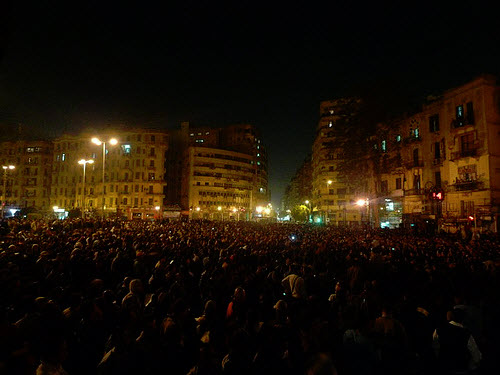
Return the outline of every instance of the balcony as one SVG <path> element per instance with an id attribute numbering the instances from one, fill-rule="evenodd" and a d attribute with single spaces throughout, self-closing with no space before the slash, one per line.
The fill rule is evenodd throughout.
<path id="1" fill-rule="evenodd" d="M 469 148 L 465 150 L 462 150 L 457 152 L 453 152 L 451 158 L 452 160 L 456 160 L 461 158 L 470 157 L 474 157 L 478 155 L 478 148 L 476 147 L 472 148 Z"/>
<path id="2" fill-rule="evenodd" d="M 424 164 L 423 160 L 418 159 L 420 160 L 416 161 L 418 160 L 413 160 L 410 162 L 405 163 L 406 170 L 407 169 L 417 168 L 421 168 L 425 165 Z"/>
<path id="3" fill-rule="evenodd" d="M 406 196 L 415 195 L 424 195 L 425 192 L 424 189 L 420 188 L 421 189 L 408 189 L 404 191 L 404 195 Z"/>
<path id="4" fill-rule="evenodd" d="M 436 166 L 441 166 L 443 163 L 445 159 L 443 158 L 437 158 L 433 159 L 433 165 Z"/>
<path id="5" fill-rule="evenodd" d="M 484 184 L 482 181 L 472 180 L 469 181 L 457 179 L 455 184 L 452 185 L 450 190 L 453 191 L 463 191 L 480 190 L 484 188 Z"/>

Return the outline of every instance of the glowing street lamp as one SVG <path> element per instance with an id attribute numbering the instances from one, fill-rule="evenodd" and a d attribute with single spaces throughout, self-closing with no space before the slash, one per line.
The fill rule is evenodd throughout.
<path id="1" fill-rule="evenodd" d="M 104 219 L 105 201 L 105 195 L 104 191 L 105 181 L 105 170 L 106 148 L 106 142 L 102 141 L 96 137 L 95 137 L 91 139 L 92 143 L 99 146 L 102 145 L 102 203 L 102 214 Z M 111 145 L 115 145 L 118 143 L 118 139 L 112 138 L 107 142 Z"/>
<path id="2" fill-rule="evenodd" d="M 82 159 L 78 161 L 78 165 L 79 164 L 83 166 L 83 171 L 82 194 L 82 218 L 84 217 L 85 209 L 85 189 L 86 169 L 86 165 L 89 164 L 93 164 L 95 160 L 91 159 L 85 160 L 86 159 Z"/>
<path id="3" fill-rule="evenodd" d="M 11 165 L 2 166 L 2 167 L 4 171 L 3 178 L 2 206 L 2 218 L 5 217 L 6 199 L 6 191 L 7 171 L 10 170 L 14 170 L 16 166 L 12 165 Z"/>

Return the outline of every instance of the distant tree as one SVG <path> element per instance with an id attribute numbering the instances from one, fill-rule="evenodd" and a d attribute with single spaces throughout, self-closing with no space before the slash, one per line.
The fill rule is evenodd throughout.
<path id="1" fill-rule="evenodd" d="M 309 217 L 310 211 L 308 207 L 304 205 L 297 205 L 293 207 L 291 211 L 291 215 L 293 219 L 294 220 L 298 222 L 307 222 Z"/>

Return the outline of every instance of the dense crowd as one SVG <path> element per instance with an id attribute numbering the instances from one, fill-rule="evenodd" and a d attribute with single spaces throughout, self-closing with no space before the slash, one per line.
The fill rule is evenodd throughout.
<path id="1" fill-rule="evenodd" d="M 500 306 L 499 291 L 500 242 L 497 236 L 475 237 L 467 241 L 455 236 L 424 236 L 397 230 L 365 230 L 302 225 L 196 221 L 161 222 L 80 220 L 51 221 L 14 219 L 2 222 L 0 252 L 1 313 L 0 326 L 0 373 L 11 374 L 268 374 L 427 374 L 498 373 L 500 346 Z"/>

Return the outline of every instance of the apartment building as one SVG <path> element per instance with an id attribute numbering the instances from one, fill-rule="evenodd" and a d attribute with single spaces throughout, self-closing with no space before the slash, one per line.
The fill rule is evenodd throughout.
<path id="1" fill-rule="evenodd" d="M 179 138 L 184 140 L 185 149 L 182 158 L 180 200 L 182 208 L 192 218 L 200 218 L 222 220 L 248 220 L 253 219 L 261 215 L 255 208 L 269 204 L 267 164 L 267 155 L 261 136 L 254 126 L 246 124 L 229 126 L 223 128 L 191 127 L 185 122 L 181 130 L 185 135 Z M 175 178 L 168 179 L 175 184 Z"/>
<path id="2" fill-rule="evenodd" d="M 165 155 L 168 148 L 168 133 L 147 129 L 106 131 L 99 134 L 85 131 L 77 135 L 65 135 L 54 140 L 53 166 L 51 204 L 67 211 L 76 210 L 99 215 L 116 215 L 130 219 L 162 217 L 166 184 L 164 179 L 165 169 Z"/>
<path id="3" fill-rule="evenodd" d="M 350 119 L 354 118 L 362 103 L 359 98 L 341 98 L 336 100 L 322 101 L 320 105 L 319 120 L 313 145 L 311 162 L 312 168 L 312 188 L 311 197 L 314 215 L 317 222 L 323 221 L 331 224 L 343 226 L 356 225 L 361 224 L 361 215 L 359 207 L 355 203 L 356 194 L 354 188 L 339 169 L 340 165 L 345 162 L 347 135 L 343 130 L 350 126 Z"/>
<path id="4" fill-rule="evenodd" d="M 389 124 L 379 124 L 376 147 L 380 153 L 378 166 L 381 172 L 374 177 L 370 199 L 373 211 L 378 213 L 377 224 L 395 225 L 398 221 L 409 226 L 434 226 L 442 230 L 454 231 L 462 227 L 473 227 L 477 230 L 498 231 L 497 225 L 500 199 L 500 127 L 499 87 L 495 76 L 481 76 L 459 87 L 448 90 L 424 104 L 421 111 L 401 118 Z"/>
<path id="5" fill-rule="evenodd" d="M 2 184 L 0 185 L 3 206 L 4 210 L 21 210 L 27 214 L 44 214 L 49 211 L 50 207 L 49 197 L 50 191 L 51 166 L 52 158 L 52 143 L 47 141 L 13 141 L 0 143 L 0 158 L 2 167 Z"/>

